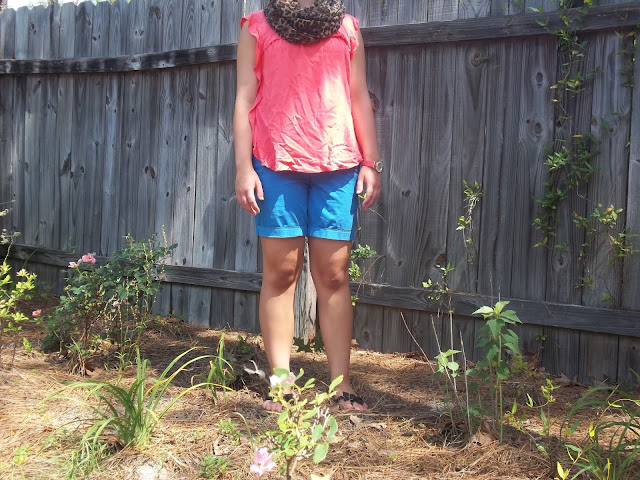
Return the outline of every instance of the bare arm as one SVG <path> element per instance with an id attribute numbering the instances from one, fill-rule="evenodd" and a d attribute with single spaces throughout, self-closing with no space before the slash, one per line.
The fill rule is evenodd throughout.
<path id="1" fill-rule="evenodd" d="M 356 136 L 363 153 L 364 159 L 357 182 L 356 192 L 360 194 L 366 190 L 366 196 L 362 207 L 367 209 L 376 203 L 380 194 L 381 187 L 380 174 L 372 167 L 379 159 L 374 117 L 366 81 L 366 70 L 364 46 L 359 30 L 357 34 L 359 44 L 354 53 L 351 63 L 351 80 L 350 87 L 353 119 Z"/>
<path id="2" fill-rule="evenodd" d="M 262 185 L 252 165 L 252 134 L 249 119 L 249 112 L 255 100 L 258 82 L 254 72 L 255 60 L 256 39 L 248 32 L 248 21 L 242 28 L 238 43 L 237 62 L 237 89 L 233 123 L 234 135 L 236 178 L 235 187 L 237 201 L 242 208 L 254 215 L 260 212 L 256 200 L 256 194 L 259 200 L 263 199 Z"/>

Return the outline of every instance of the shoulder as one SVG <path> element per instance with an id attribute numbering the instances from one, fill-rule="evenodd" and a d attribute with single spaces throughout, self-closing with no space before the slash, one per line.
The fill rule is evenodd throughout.
<path id="1" fill-rule="evenodd" d="M 264 27 L 267 23 L 266 18 L 263 11 L 262 10 L 254 12 L 247 15 L 243 16 L 240 23 L 240 27 L 243 28 L 246 22 L 248 23 L 248 27 L 251 33 L 255 34 Z"/>
<path id="2" fill-rule="evenodd" d="M 359 19 L 348 14 L 345 14 L 342 21 L 342 27 L 346 29 L 349 34 L 355 34 L 356 31 L 359 30 Z"/>

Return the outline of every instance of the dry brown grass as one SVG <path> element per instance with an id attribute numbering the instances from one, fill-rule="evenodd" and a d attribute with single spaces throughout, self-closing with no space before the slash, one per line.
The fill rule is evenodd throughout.
<path id="1" fill-rule="evenodd" d="M 307 461 L 298 463 L 297 478 L 308 479 L 311 473 L 330 475 L 332 479 L 379 479 L 400 480 L 423 479 L 529 480 L 553 478 L 555 470 L 554 454 L 563 452 L 550 442 L 551 457 L 545 457 L 536 448 L 533 440 L 541 426 L 536 413 L 530 411 L 522 432 L 507 426 L 504 443 L 500 444 L 487 432 L 476 436 L 473 442 L 450 444 L 447 435 L 450 425 L 444 412 L 445 404 L 439 383 L 433 374 L 433 365 L 416 355 L 382 354 L 353 349 L 352 370 L 356 389 L 370 403 L 370 411 L 356 416 L 335 409 L 341 441 L 332 447 L 326 460 L 317 466 Z M 228 458 L 229 466 L 226 474 L 211 478 L 238 479 L 251 478 L 249 468 L 252 458 L 250 434 L 255 438 L 275 425 L 275 416 L 261 410 L 259 403 L 267 385 L 248 379 L 243 387 L 228 393 L 216 405 L 206 390 L 193 391 L 175 405 L 162 420 L 149 446 L 142 449 L 123 449 L 105 460 L 100 471 L 93 471 L 89 479 L 183 479 L 200 478 L 202 458 L 212 455 Z M 83 429 L 69 422 L 87 415 L 71 400 L 44 400 L 62 387 L 62 382 L 79 379 L 68 373 L 67 361 L 55 354 L 28 353 L 19 347 L 13 368 L 0 372 L 0 478 L 64 479 L 71 453 Z M 207 347 L 202 353 L 215 353 L 222 332 L 169 323 L 147 332 L 142 343 L 142 355 L 150 360 L 155 372 L 161 371 L 173 358 L 195 344 Z M 306 377 L 318 378 L 318 389 L 329 378 L 323 353 L 293 353 L 292 370 L 304 369 Z M 243 354 L 238 351 L 238 334 L 225 331 L 226 352 L 234 354 L 238 364 L 246 364 L 253 360 L 264 369 L 266 365 L 259 337 L 250 335 L 247 340 L 253 351 Z M 527 392 L 535 398 L 544 379 L 539 375 L 533 374 L 508 382 L 505 388 L 506 404 L 510 406 L 516 397 L 523 406 Z M 581 386 L 564 386 L 555 392 L 558 399 L 550 412 L 558 425 L 569 403 L 575 402 L 584 391 Z M 169 393 L 175 395 L 190 382 L 190 376 L 206 372 L 204 362 L 176 380 Z M 118 372 L 95 368 L 92 377 L 118 381 Z M 42 335 L 41 329 L 31 328 L 23 333 L 36 347 Z M 220 425 L 230 419 L 237 425 L 234 431 L 227 431 Z M 125 371 L 123 382 L 131 381 L 136 370 Z M 261 478 L 281 478 L 273 474 Z M 551 436 L 559 434 L 557 425 Z"/>

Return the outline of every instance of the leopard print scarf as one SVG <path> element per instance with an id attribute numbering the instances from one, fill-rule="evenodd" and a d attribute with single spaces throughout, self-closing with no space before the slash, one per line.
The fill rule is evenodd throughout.
<path id="1" fill-rule="evenodd" d="M 308 8 L 302 8 L 296 0 L 269 0 L 268 4 L 264 9 L 265 16 L 269 24 L 281 38 L 291 43 L 302 44 L 314 42 L 332 35 L 340 28 L 345 12 L 345 7 L 342 0 L 315 0 L 313 6 Z"/>

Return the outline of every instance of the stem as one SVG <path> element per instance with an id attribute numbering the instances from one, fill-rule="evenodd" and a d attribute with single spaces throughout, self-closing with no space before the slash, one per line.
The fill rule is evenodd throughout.
<path id="1" fill-rule="evenodd" d="M 499 340 L 499 348 L 498 369 L 496 373 L 497 389 L 498 394 L 499 410 L 499 415 L 498 419 L 499 427 L 499 440 L 501 444 L 503 440 L 503 404 L 502 387 L 502 383 L 499 374 L 499 368 L 502 361 L 502 355 L 501 334 Z"/>
<path id="2" fill-rule="evenodd" d="M 295 456 L 290 460 L 287 460 L 287 467 L 286 476 L 287 480 L 291 480 L 297 464 L 298 458 L 299 457 Z"/>

